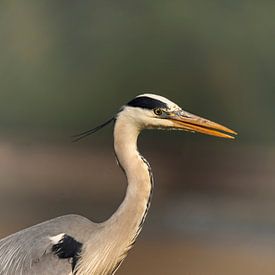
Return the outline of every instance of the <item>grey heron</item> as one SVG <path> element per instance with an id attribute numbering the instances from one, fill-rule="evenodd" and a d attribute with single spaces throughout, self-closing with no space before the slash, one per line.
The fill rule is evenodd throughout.
<path id="1" fill-rule="evenodd" d="M 80 134 L 76 139 L 80 139 L 95 132 L 109 123 L 114 121 L 114 148 L 118 164 L 126 175 L 128 183 L 126 194 L 123 201 L 119 207 L 107 221 L 100 223 L 94 223 L 86 218 L 78 215 L 66 215 L 52 219 L 15 233 L 0 240 L 0 275 L 27 274 L 67 274 L 82 275 L 86 274 L 105 275 L 115 273 L 133 245 L 141 230 L 150 205 L 152 195 L 153 181 L 150 165 L 140 153 L 137 148 L 137 139 L 142 129 L 171 129 L 195 132 L 226 138 L 234 138 L 236 132 L 216 123 L 187 112 L 171 101 L 161 96 L 153 94 L 143 94 L 136 97 L 121 108 L 115 116 L 100 126 Z"/>

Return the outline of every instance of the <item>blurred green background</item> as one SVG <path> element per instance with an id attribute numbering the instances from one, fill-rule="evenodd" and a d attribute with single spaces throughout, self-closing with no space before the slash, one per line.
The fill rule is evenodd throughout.
<path id="1" fill-rule="evenodd" d="M 152 165 L 156 183 L 155 194 L 150 212 L 138 242 L 117 274 L 125 274 L 275 274 L 275 168 L 275 86 L 274 82 L 275 46 L 275 1 L 198 1 L 32 1 L 0 1 L 0 197 L 1 237 L 49 218 L 68 213 L 79 213 L 99 222 L 109 217 L 121 201 L 126 187 L 123 174 L 116 166 L 112 146 L 112 133 L 110 127 L 77 144 L 72 144 L 70 136 L 101 123 L 114 114 L 120 107 L 139 93 L 149 90 L 169 98 L 188 111 L 221 123 L 240 133 L 234 142 L 200 135 L 172 132 L 146 131 L 140 139 L 139 149 Z"/>

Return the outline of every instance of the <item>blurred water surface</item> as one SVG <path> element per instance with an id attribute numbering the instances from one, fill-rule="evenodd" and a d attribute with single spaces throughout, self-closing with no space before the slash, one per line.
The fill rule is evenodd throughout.
<path id="1" fill-rule="evenodd" d="M 213 145 L 209 139 L 209 145 L 200 146 L 199 155 L 194 141 L 189 143 L 190 149 L 184 150 L 174 145 L 156 142 L 152 144 L 141 142 L 140 148 L 151 163 L 155 176 L 155 190 L 150 213 L 138 242 L 126 261 L 120 274 L 173 274 L 260 274 L 260 270 L 266 274 L 274 274 L 275 219 L 273 214 L 275 206 L 274 170 L 273 165 L 275 159 L 274 148 L 245 148 L 237 144 Z M 32 144 L 4 142 L 0 143 L 0 213 L 3 222 L 0 231 L 2 236 L 47 219 L 63 214 L 74 213 L 85 215 L 95 221 L 101 221 L 109 217 L 123 199 L 126 186 L 123 174 L 117 166 L 110 143 L 99 141 L 95 139 L 79 144 L 55 145 L 57 144 Z M 261 159 L 260 163 L 250 162 L 246 159 Z M 188 143 L 183 136 L 183 142 Z M 145 134 L 142 139 L 146 139 Z"/>

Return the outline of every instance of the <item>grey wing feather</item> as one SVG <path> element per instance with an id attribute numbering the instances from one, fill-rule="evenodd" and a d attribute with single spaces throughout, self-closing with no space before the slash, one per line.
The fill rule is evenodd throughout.
<path id="1" fill-rule="evenodd" d="M 68 259 L 60 259 L 52 251 L 53 244 L 50 238 L 63 233 L 72 237 L 82 244 L 89 235 L 96 225 L 87 219 L 77 215 L 66 215 L 39 224 L 23 230 L 0 240 L 0 275 L 29 274 L 64 274 L 68 275 L 72 270 L 72 266 Z"/>

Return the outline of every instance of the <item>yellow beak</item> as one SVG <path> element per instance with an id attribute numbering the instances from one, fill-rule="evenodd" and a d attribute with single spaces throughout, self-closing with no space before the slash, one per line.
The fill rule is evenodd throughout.
<path id="1" fill-rule="evenodd" d="M 199 132 L 201 133 L 219 137 L 232 139 L 236 138 L 235 137 L 231 135 L 236 135 L 238 134 L 234 131 L 224 126 L 201 117 L 200 117 L 183 111 L 175 114 L 170 114 L 169 118 L 168 119 L 173 122 L 175 128 L 178 129 L 194 132 Z"/>

